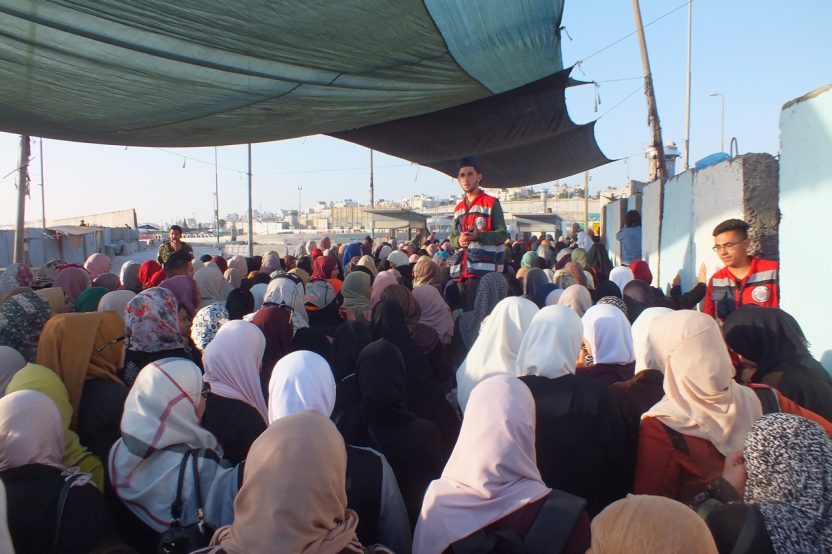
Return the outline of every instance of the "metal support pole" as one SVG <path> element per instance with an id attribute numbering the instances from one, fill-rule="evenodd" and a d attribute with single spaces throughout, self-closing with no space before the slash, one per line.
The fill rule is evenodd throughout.
<path id="1" fill-rule="evenodd" d="M 370 204 L 371 208 L 374 208 L 374 168 L 373 155 L 373 151 L 371 148 L 370 153 Z"/>
<path id="2" fill-rule="evenodd" d="M 302 185 L 298 185 L 297 187 L 298 191 L 298 210 L 297 214 L 298 224 L 298 229 L 302 228 L 301 227 L 300 219 L 301 215 L 301 195 L 303 187 Z"/>
<path id="3" fill-rule="evenodd" d="M 584 232 L 588 231 L 588 189 L 589 175 L 588 171 L 584 171 L 584 176 Z"/>
<path id="4" fill-rule="evenodd" d="M 40 169 L 41 179 L 40 185 L 42 192 L 42 226 L 44 230 L 46 229 L 45 208 L 45 183 L 44 172 L 43 149 L 43 140 L 42 136 L 39 140 Z"/>
<path id="5" fill-rule="evenodd" d="M 692 52 L 692 0 L 688 4 L 688 32 L 687 55 L 687 70 L 686 89 L 685 128 L 684 151 L 684 170 L 689 170 L 690 150 L 690 125 L 691 103 L 691 74 Z"/>
<path id="6" fill-rule="evenodd" d="M 248 257 L 254 257 L 253 232 L 253 220 L 252 197 L 252 146 L 249 142 L 248 147 Z"/>
<path id="7" fill-rule="evenodd" d="M 30 155 L 30 137 L 27 135 L 21 135 L 20 159 L 18 181 L 18 195 L 17 218 L 15 232 L 14 263 L 25 263 L 25 205 L 26 195 L 28 191 L 28 167 Z"/>
<path id="8" fill-rule="evenodd" d="M 220 247 L 219 211 L 218 188 L 218 158 L 217 147 L 214 147 L 215 169 L 215 219 L 216 241 L 217 249 L 221 248 Z"/>

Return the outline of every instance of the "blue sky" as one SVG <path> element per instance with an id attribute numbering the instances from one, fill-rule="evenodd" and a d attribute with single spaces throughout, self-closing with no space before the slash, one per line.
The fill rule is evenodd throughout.
<path id="1" fill-rule="evenodd" d="M 795 2 L 694 0 L 691 162 L 719 150 L 720 132 L 719 99 L 708 96 L 712 92 L 723 93 L 726 101 L 725 143 L 736 136 L 740 152 L 779 152 L 779 114 L 783 103 L 832 81 L 832 35 L 827 27 L 832 18 L 832 1 L 804 0 Z M 168 222 L 185 217 L 209 218 L 213 205 L 214 173 L 212 148 L 166 150 L 60 142 L 46 139 L 44 145 L 47 219 L 136 207 L 141 221 Z M 630 2 L 618 0 L 571 0 L 566 3 L 563 21 L 572 40 L 564 36 L 563 53 L 565 66 L 584 59 L 574 78 L 599 82 L 600 105 L 595 113 L 593 85 L 567 90 L 567 105 L 574 120 L 581 123 L 601 117 L 596 127 L 597 141 L 609 158 L 628 158 L 591 171 L 591 189 L 623 185 L 627 178 L 645 179 L 647 167 L 641 153 L 650 138 L 641 78 L 641 64 L 635 35 L 593 56 L 589 56 L 635 30 Z M 302 203 L 304 209 L 319 200 L 368 200 L 369 150 L 333 139 L 318 136 L 254 145 L 254 207 L 268 211 L 298 206 L 298 186 L 303 186 Z M 664 140 L 683 142 L 687 25 L 687 6 L 650 25 L 646 31 Z M 417 192 L 445 196 L 456 191 L 456 182 L 434 171 L 377 153 L 375 159 L 376 198 L 398 199 Z M 220 213 L 243 212 L 246 206 L 246 146 L 219 147 Z M 14 175 L 0 180 L 0 225 L 12 224 L 15 217 Z M 0 133 L 0 178 L 17 166 L 18 136 Z M 645 25 L 682 4 L 682 0 L 641 0 Z M 40 219 L 40 187 L 34 186 L 26 216 L 30 220 Z M 31 168 L 32 182 L 40 183 L 39 159 L 35 159 Z M 565 182 L 582 183 L 582 176 L 574 176 Z M 33 141 L 33 154 L 38 154 L 37 141 Z"/>

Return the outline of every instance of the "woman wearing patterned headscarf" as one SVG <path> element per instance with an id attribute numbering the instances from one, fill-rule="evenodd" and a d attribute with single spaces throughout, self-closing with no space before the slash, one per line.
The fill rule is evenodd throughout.
<path id="1" fill-rule="evenodd" d="M 35 292 L 26 292 L 12 297 L 0 305 L 0 345 L 8 346 L 18 351 L 29 361 L 34 361 L 36 354 L 38 338 L 44 325 L 52 315 L 52 311 L 48 302 Z"/>
<path id="2" fill-rule="evenodd" d="M 230 320 L 229 314 L 224 302 L 217 302 L 208 305 L 198 311 L 195 316 L 191 329 L 191 338 L 195 346 L 199 352 L 204 352 L 207 347 L 214 338 L 221 327 Z"/>
<path id="3" fill-rule="evenodd" d="M 397 284 L 389 286 L 385 289 L 381 296 L 381 301 L 389 300 L 397 303 L 402 310 L 407 326 L 409 330 L 411 339 L 416 345 L 420 347 L 425 354 L 429 355 L 439 344 L 439 338 L 437 332 L 432 328 L 420 323 L 421 311 L 419 305 L 415 300 L 411 292 L 404 285 Z"/>
<path id="4" fill-rule="evenodd" d="M 173 293 L 166 288 L 154 287 L 142 292 L 129 301 L 125 309 L 127 346 L 124 370 L 124 381 L 128 386 L 132 385 L 141 369 L 153 361 L 168 357 L 181 357 L 189 360 L 193 358 L 180 331 L 178 316 L 179 306 Z"/>
<path id="5" fill-rule="evenodd" d="M 745 441 L 743 460 L 728 464 L 722 478 L 709 489 L 708 493 L 713 499 L 727 503 L 714 506 L 707 514 L 706 520 L 720 552 L 740 552 L 737 548 L 742 542 L 746 547 L 745 552 L 807 553 L 832 552 L 832 441 L 822 427 L 811 421 L 791 414 L 773 413 L 762 417 L 752 426 Z"/>
<path id="6" fill-rule="evenodd" d="M 15 287 L 32 287 L 34 280 L 34 276 L 31 269 L 24 264 L 16 263 L 7 267 L 0 277 L 0 298 L 2 298 Z"/>

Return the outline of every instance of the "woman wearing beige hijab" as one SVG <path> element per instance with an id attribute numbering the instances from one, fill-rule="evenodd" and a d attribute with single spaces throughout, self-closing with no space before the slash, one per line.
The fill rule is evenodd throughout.
<path id="1" fill-rule="evenodd" d="M 258 552 L 283 553 L 310 553 L 330 554 L 366 552 L 356 537 L 358 518 L 355 512 L 348 509 L 345 488 L 347 456 L 343 439 L 333 423 L 325 416 L 314 410 L 308 410 L 276 420 L 253 444 L 247 460 L 242 485 L 235 499 L 233 523 L 217 530 L 211 541 L 212 546 L 199 552 L 242 554 Z M 376 547 L 369 552 L 389 552 L 386 548 Z"/>
<path id="2" fill-rule="evenodd" d="M 610 505 L 592 521 L 591 528 L 592 542 L 588 554 L 717 554 L 716 545 L 706 524 L 692 509 L 678 502 L 663 497 L 643 495 L 631 495 Z"/>
<path id="3" fill-rule="evenodd" d="M 705 314 L 688 310 L 681 310 L 662 316 L 661 325 L 651 326 L 651 341 L 657 356 L 665 363 L 664 397 L 642 417 L 638 445 L 637 465 L 633 490 L 638 494 L 654 494 L 688 502 L 722 475 L 726 457 L 732 457 L 742 449 L 751 425 L 763 415 L 763 402 L 776 406 L 773 410 L 802 416 L 817 422 L 832 436 L 832 424 L 820 416 L 802 408 L 773 389 L 763 385 L 748 388 L 734 381 L 735 370 L 717 323 Z"/>
<path id="4" fill-rule="evenodd" d="M 581 318 L 585 313 L 592 305 L 592 299 L 588 289 L 582 285 L 573 284 L 564 290 L 559 299 L 557 304 L 573 309 Z"/>

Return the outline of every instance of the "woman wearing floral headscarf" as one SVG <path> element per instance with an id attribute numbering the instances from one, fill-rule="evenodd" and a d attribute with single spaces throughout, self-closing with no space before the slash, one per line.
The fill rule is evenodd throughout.
<path id="1" fill-rule="evenodd" d="M 26 292 L 12 297 L 0 305 L 0 345 L 8 346 L 18 351 L 29 361 L 34 361 L 36 353 L 38 338 L 44 325 L 52 315 L 52 311 L 48 302 L 35 292 Z"/>
<path id="2" fill-rule="evenodd" d="M 24 264 L 17 263 L 9 265 L 0 277 L 0 298 L 4 297 L 11 290 L 16 287 L 27 287 L 31 288 L 34 281 L 34 276 L 31 269 Z"/>
<path id="3" fill-rule="evenodd" d="M 178 304 L 173 293 L 166 288 L 152 287 L 132 298 L 125 308 L 127 347 L 124 369 L 124 381 L 128 386 L 132 385 L 141 369 L 153 361 L 168 357 L 179 357 L 191 360 L 192 355 L 180 332 L 178 318 Z"/>

